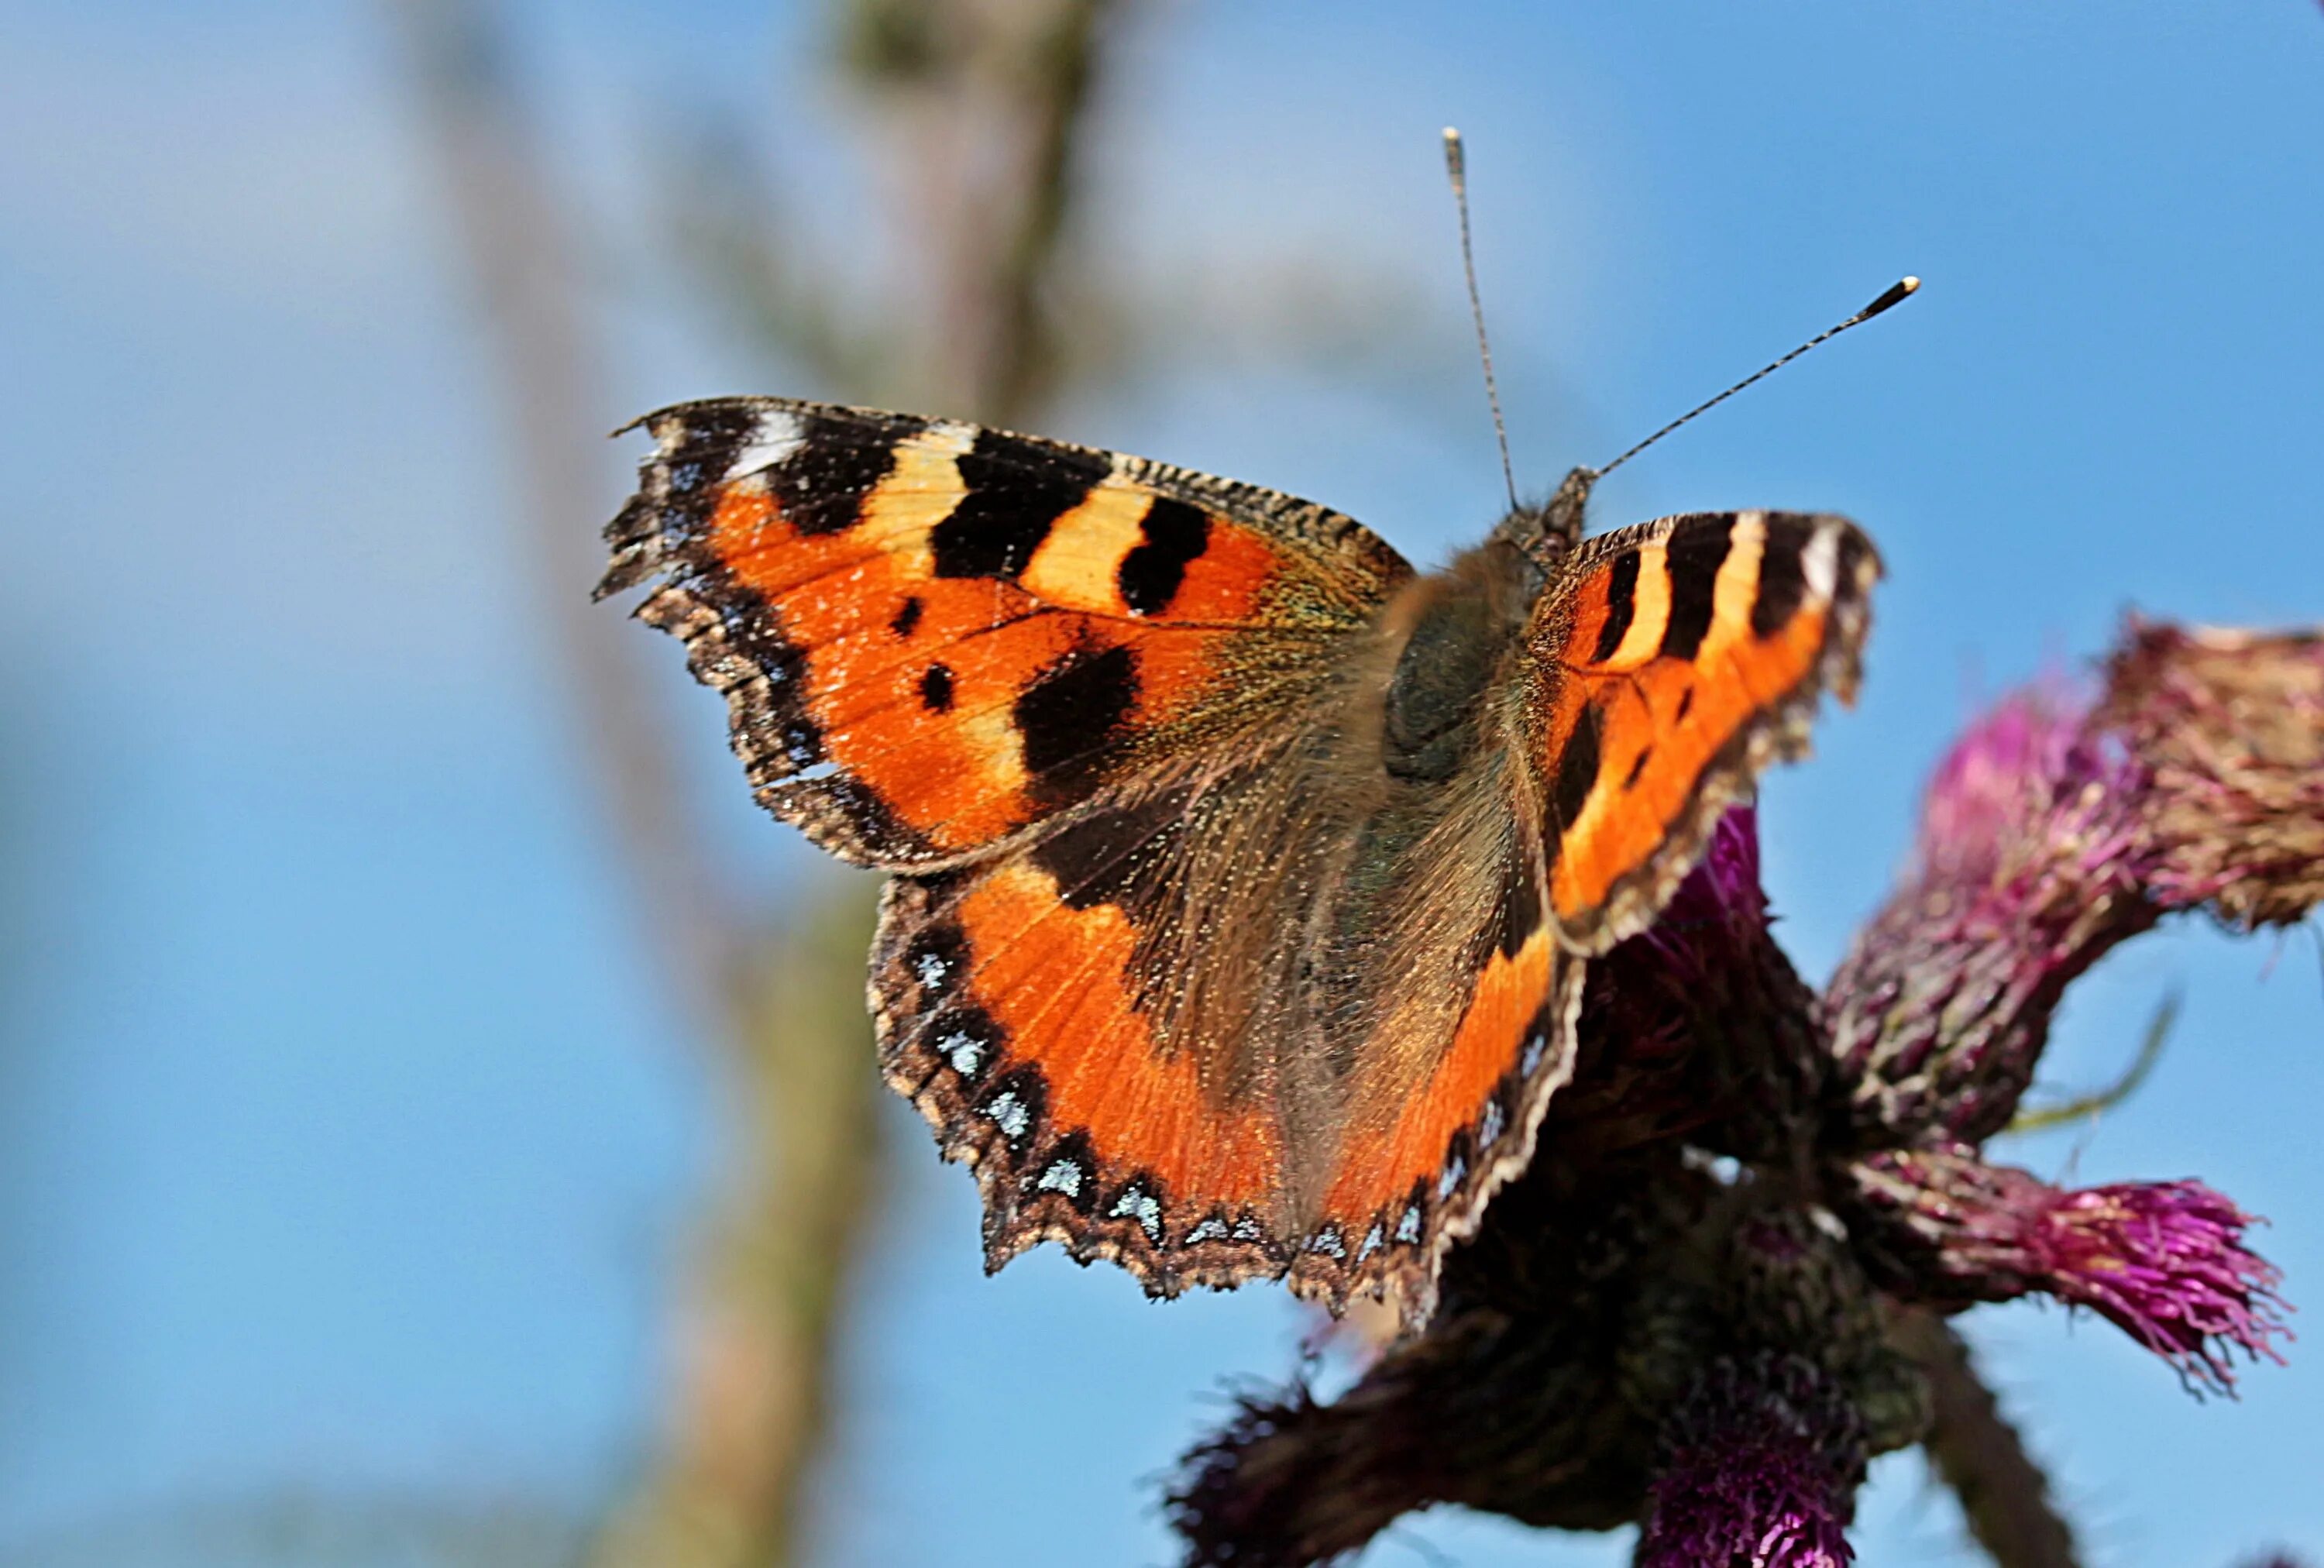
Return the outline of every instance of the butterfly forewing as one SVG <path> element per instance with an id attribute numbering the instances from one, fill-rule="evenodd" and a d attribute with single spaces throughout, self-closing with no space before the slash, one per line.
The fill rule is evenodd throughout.
<path id="1" fill-rule="evenodd" d="M 1549 810 L 1550 900 L 1562 933 L 1579 952 L 1598 952 L 1648 924 L 1699 856 L 1712 823 L 1769 762 L 1804 752 L 1807 719 L 1823 688 L 1852 696 L 1878 557 L 1849 520 L 1826 514 L 1744 512 L 1670 517 L 1591 539 L 1540 604 L 1530 636 L 1529 749 L 1545 787 Z"/>
<path id="2" fill-rule="evenodd" d="M 1360 630 L 1410 567 L 1372 535 L 1344 517 L 1286 497 L 1107 453 L 960 424 L 781 400 L 742 399 L 677 406 L 644 420 L 659 447 L 641 466 L 640 493 L 607 530 L 614 556 L 601 592 L 661 577 L 639 613 L 685 639 L 697 676 L 729 697 L 736 748 L 765 804 L 847 858 L 890 868 L 947 863 L 978 852 L 1193 743 L 1223 742 L 1298 709 L 1330 674 L 1333 642 Z"/>

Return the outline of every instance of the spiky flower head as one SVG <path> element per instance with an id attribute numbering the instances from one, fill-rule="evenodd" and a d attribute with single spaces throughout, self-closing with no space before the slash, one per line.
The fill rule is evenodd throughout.
<path id="1" fill-rule="evenodd" d="M 2056 686 L 2022 692 L 2000 703 L 1965 733 L 1940 766 L 1926 794 L 1914 869 L 1856 944 L 1826 992 L 1824 1012 L 1840 1070 L 1852 1083 L 1859 1123 L 1877 1140 L 1910 1139 L 1926 1133 L 1977 1141 L 2006 1126 L 2031 1078 L 2064 986 L 2117 942 L 2151 927 L 2163 913 L 2143 891 L 2150 869 L 2140 812 L 2144 771 L 2119 742 L 2088 727 L 2085 704 Z"/>
<path id="2" fill-rule="evenodd" d="M 2078 1190 L 2059 1189 L 2020 1169 L 1984 1164 L 1971 1149 L 1958 1148 L 1889 1152 L 1860 1161 L 1850 1170 L 1863 1201 L 1860 1228 L 1868 1252 L 1886 1268 L 1890 1287 L 1906 1297 L 1941 1305 L 2011 1299 L 2035 1291 L 2098 1312 L 2170 1363 L 2195 1388 L 2231 1391 L 2234 1354 L 2282 1360 L 2273 1342 L 2287 1335 L 2277 1269 L 2244 1244 L 2255 1219 L 2197 1180 L 2118 1184 Z"/>
<path id="3" fill-rule="evenodd" d="M 2139 756 L 2150 777 L 2143 815 L 2152 844 L 2153 896 L 2171 908 L 2208 907 L 2222 922 L 2242 930 L 2297 921 L 2324 898 L 2324 636 L 2179 628 L 2135 621 L 2108 669 L 2108 691 L 2098 718 Z"/>
<path id="4" fill-rule="evenodd" d="M 1329 1405 L 1300 1391 L 1246 1402 L 1237 1421 L 1191 1455 L 1170 1505 L 1193 1563 L 1323 1563 L 1349 1556 L 1401 1514 L 1447 1500 L 1545 1527 L 1601 1529 L 1644 1520 L 1637 1561 L 1647 1568 L 1837 1568 L 1867 1454 L 1943 1437 L 1969 1364 L 1937 1314 L 2037 1293 L 2103 1314 L 2202 1389 L 2228 1389 L 2239 1359 L 2276 1358 L 2286 1330 L 2276 1271 L 2245 1243 L 2252 1217 L 2194 1180 L 2064 1189 L 1983 1158 L 1979 1144 L 2011 1122 L 2067 985 L 2113 946 L 2178 910 L 2204 908 L 2240 928 L 2293 918 L 2324 899 L 2324 640 L 2137 628 L 2094 696 L 2052 682 L 2004 700 L 1969 730 L 1932 779 L 1912 869 L 1818 999 L 1773 940 L 1750 808 L 1729 812 L 1655 924 L 1589 962 L 1572 1076 L 1547 1109 L 1533 1160 L 1447 1260 L 1436 1317 L 1392 1344 Z M 2013 1509 L 2050 1518 L 2043 1488 L 1986 1448 L 1952 1443 L 1944 1462 Z"/>
<path id="5" fill-rule="evenodd" d="M 2197 1384 L 2228 1390 L 2233 1381 L 2230 1351 L 2282 1361 L 2273 1340 L 2288 1336 L 2277 1293 L 2281 1272 L 2244 1246 L 2243 1234 L 2255 1219 L 2199 1180 L 2113 1185 L 2061 1194 L 2043 1215 L 2037 1232 L 2048 1287 L 2061 1298 L 2098 1311 Z"/>
<path id="6" fill-rule="evenodd" d="M 1718 1360 L 1706 1370 L 1670 1419 L 1648 1515 L 1634 1561 L 1642 1568 L 1840 1568 L 1854 1558 L 1844 1532 L 1865 1462 L 1860 1432 L 1849 1404 L 1812 1363 L 1796 1356 L 1762 1355 Z"/>

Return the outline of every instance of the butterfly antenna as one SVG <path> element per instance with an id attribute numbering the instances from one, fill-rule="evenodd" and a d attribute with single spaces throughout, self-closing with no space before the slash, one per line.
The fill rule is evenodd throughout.
<path id="1" fill-rule="evenodd" d="M 1483 374 L 1512 512 L 1519 507 L 1505 428 L 1491 359 L 1474 266 L 1465 178 L 1465 157 L 1461 134 L 1448 125 L 1443 132 L 1446 165 L 1458 214 L 1461 250 Z"/>
<path id="2" fill-rule="evenodd" d="M 1855 314 L 1814 337 L 1750 375 L 1647 436 L 1597 471 L 1599 476 L 1610 472 L 1672 432 L 1833 337 L 1892 309 L 1919 290 L 1921 280 L 1907 275 Z"/>

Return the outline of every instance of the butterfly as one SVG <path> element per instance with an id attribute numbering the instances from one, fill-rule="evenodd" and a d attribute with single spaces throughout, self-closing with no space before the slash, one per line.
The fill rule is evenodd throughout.
<path id="1" fill-rule="evenodd" d="M 598 596 L 651 583 L 635 613 L 682 641 L 694 675 L 726 697 L 734 747 L 761 804 L 841 859 L 888 872 L 869 986 L 883 1074 L 980 1182 L 989 1269 L 1044 1240 L 1124 1266 L 1156 1296 L 1273 1277 L 1337 1311 L 1360 1292 L 1393 1296 L 1413 1324 L 1430 1315 L 1441 1259 L 1529 1157 L 1545 1104 L 1572 1071 L 1582 977 L 1590 958 L 1650 925 L 1702 851 L 1714 822 L 1771 761 L 1800 754 L 1821 692 L 1852 697 L 1878 558 L 1858 528 L 1839 516 L 1755 511 L 1675 515 L 1584 540 L 1581 518 L 1595 473 L 1577 469 L 1546 504 L 1514 507 L 1480 546 L 1425 575 L 1351 517 L 1291 496 L 1163 464 L 964 423 L 773 397 L 687 402 L 650 415 L 639 489 L 605 531 L 613 555 Z"/>

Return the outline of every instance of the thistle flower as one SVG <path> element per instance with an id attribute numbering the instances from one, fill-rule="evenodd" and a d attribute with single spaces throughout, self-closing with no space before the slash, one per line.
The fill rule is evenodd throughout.
<path id="1" fill-rule="evenodd" d="M 1823 1012 L 1840 1068 L 1852 1081 L 1858 1128 L 1874 1142 L 1936 1135 L 1975 1141 L 2006 1127 L 2030 1078 L 2063 987 L 2115 945 L 2150 927 L 2166 913 L 2203 908 L 2237 929 L 2295 921 L 2324 899 L 2324 635 L 2188 631 L 2134 622 L 2094 704 L 2053 685 L 2010 696 L 1970 729 L 1940 767 L 1928 792 L 1914 871 L 1858 940 L 1826 992 Z"/>
<path id="2" fill-rule="evenodd" d="M 1916 852 L 1924 875 L 1984 876 L 2037 869 L 2032 861 L 2067 861 L 2095 868 L 2122 863 L 2135 821 L 2122 806 L 2136 796 L 2144 779 L 2128 751 L 2088 726 L 2089 699 L 2059 679 L 2012 693 L 1965 733 L 1941 762 L 1927 788 Z"/>
<path id="3" fill-rule="evenodd" d="M 1763 1355 L 1742 1360 L 1720 1360 L 1706 1370 L 1672 1416 L 1665 1442 L 1662 1468 L 1651 1489 L 1651 1508 L 1634 1559 L 1640 1568 L 1840 1568 L 1854 1559 L 1844 1533 L 1863 1470 L 1864 1452 L 1858 1425 L 1847 1400 L 1811 1363 L 1799 1357 Z"/>
<path id="4" fill-rule="evenodd" d="M 2192 1387 L 2229 1393 L 2233 1386 L 2232 1351 L 2282 1361 L 2273 1341 L 2289 1335 L 2276 1288 L 2281 1272 L 2244 1245 L 2244 1233 L 2255 1220 L 2196 1180 L 2119 1184 L 2080 1190 L 2060 1190 L 2019 1169 L 1982 1164 L 1968 1148 L 1889 1152 L 1858 1162 L 1851 1171 L 1865 1203 L 1868 1249 L 1897 1294 L 1942 1305 L 2010 1299 L 2034 1291 L 2098 1312 L 2173 1366 Z"/>
<path id="5" fill-rule="evenodd" d="M 2243 1233 L 2255 1219 L 2200 1181 L 2120 1184 L 2065 1194 L 2047 1213 L 2042 1236 L 2047 1245 L 2046 1280 L 2053 1295 L 2099 1312 L 2192 1379 L 2227 1390 L 2233 1386 L 2227 1351 L 2239 1346 L 2249 1359 L 2283 1360 L 2271 1341 L 2290 1334 L 2281 1317 L 2280 1271 L 2242 1246 Z"/>
<path id="6" fill-rule="evenodd" d="M 1450 1501 L 1556 1528 L 1608 1529 L 1637 1519 L 1651 1468 L 1658 1413 L 1639 1411 L 1625 1388 L 1626 1347 L 1661 1326 L 1656 1314 L 1635 1295 L 1640 1282 L 1662 1278 L 1708 1194 L 1666 1149 L 1651 1158 L 1609 1161 L 1577 1184 L 1559 1158 L 1541 1159 L 1495 1202 L 1501 1226 L 1454 1253 L 1442 1305 L 1425 1332 L 1391 1344 L 1334 1403 L 1319 1405 L 1304 1387 L 1242 1398 L 1235 1418 L 1185 1457 L 1166 1505 L 1192 1564 L 1285 1565 L 1333 1562 L 1355 1552 L 1400 1514 Z"/>
<path id="7" fill-rule="evenodd" d="M 1876 1143 L 1930 1132 L 1975 1142 L 2006 1127 L 2031 1078 L 2063 988 L 2116 944 L 2153 926 L 2163 911 L 2143 890 L 2153 868 L 2141 815 L 2145 774 L 2136 759 L 2114 737 L 2090 730 L 2083 705 L 2053 687 L 2007 698 L 1966 733 L 1940 766 L 1927 792 L 1914 864 L 1903 884 L 1859 937 L 1826 992 L 1823 1012 L 1840 1071 L 1852 1082 L 1858 1124 Z"/>
<path id="8" fill-rule="evenodd" d="M 2273 635 L 2213 630 L 2187 631 L 2135 621 L 2108 669 L 2108 693 L 2098 717 L 2139 756 L 2152 777 L 2142 811 L 2152 846 L 2153 895 L 2169 908 L 2205 907 L 2237 930 L 2294 922 L 2324 899 L 2324 637 L 2313 633 Z"/>

